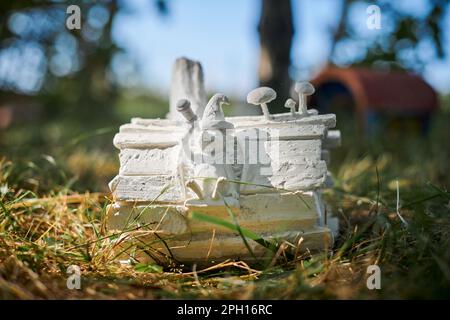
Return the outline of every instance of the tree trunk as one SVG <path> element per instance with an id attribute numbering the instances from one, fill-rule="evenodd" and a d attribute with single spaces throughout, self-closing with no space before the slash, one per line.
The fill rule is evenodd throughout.
<path id="1" fill-rule="evenodd" d="M 291 0 L 262 0 L 262 9 L 258 29 L 260 37 L 260 48 L 259 79 L 260 86 L 267 86 L 273 88 L 277 93 L 277 103 L 269 106 L 271 113 L 287 112 L 284 107 L 284 101 L 288 98 L 291 84 L 291 80 L 289 76 L 289 69 L 291 61 L 290 55 L 294 31 L 292 13 Z"/>

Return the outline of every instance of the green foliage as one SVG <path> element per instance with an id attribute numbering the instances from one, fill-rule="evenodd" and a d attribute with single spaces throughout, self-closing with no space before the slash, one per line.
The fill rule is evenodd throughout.
<path id="1" fill-rule="evenodd" d="M 153 242 L 142 241 L 137 245 L 127 245 L 126 239 L 139 239 L 143 232 L 152 232 L 152 226 L 133 222 L 120 234 L 104 231 L 105 218 L 110 196 L 106 191 L 106 184 L 118 171 L 116 151 L 111 144 L 112 132 L 101 129 L 86 130 L 78 137 L 63 131 L 59 144 L 34 145 L 24 140 L 24 153 L 11 150 L 9 142 L 3 143 L 2 154 L 8 156 L 0 161 L 0 282 L 0 297 L 5 298 L 162 298 L 233 298 L 288 299 L 309 298 L 313 299 L 348 298 L 433 298 L 448 299 L 450 295 L 450 217 L 449 168 L 450 150 L 446 146 L 446 139 L 449 135 L 448 123 L 450 119 L 446 106 L 434 117 L 428 137 L 386 134 L 371 141 L 363 141 L 357 133 L 343 137 L 343 147 L 333 150 L 331 170 L 336 184 L 323 195 L 333 213 L 340 219 L 341 230 L 331 253 L 305 253 L 298 258 L 278 259 L 276 264 L 250 266 L 240 261 L 227 261 L 206 269 L 191 270 L 175 261 L 169 266 L 141 261 L 138 252 L 153 256 L 152 245 L 163 240 L 157 239 Z M 273 251 L 272 244 L 254 232 L 237 226 L 232 217 L 226 221 L 195 213 L 194 219 L 224 227 Z M 67 267 L 74 264 L 80 266 L 83 275 L 82 290 L 66 290 Z M 382 272 L 381 290 L 368 290 L 366 286 L 366 267 L 371 264 L 378 264 Z M 125 265 L 118 263 L 125 256 L 133 264 Z M 105 190 L 105 193 L 89 193 L 85 191 Z M 397 200 L 397 180 L 400 194 Z"/>
<path id="2" fill-rule="evenodd" d="M 445 23 L 444 19 L 450 3 L 448 0 L 427 1 L 423 4 L 425 8 L 420 14 L 414 14 L 402 7 L 402 5 L 396 2 L 380 0 L 376 1 L 344 0 L 339 24 L 334 34 L 330 61 L 351 65 L 359 65 L 370 66 L 374 68 L 405 69 L 421 73 L 428 62 L 430 58 L 420 54 L 420 47 L 425 43 L 430 44 L 434 51 L 435 58 L 442 59 L 446 57 L 444 46 L 445 40 L 444 27 Z M 354 8 L 365 8 L 370 5 L 376 5 L 380 7 L 382 18 L 382 24 L 380 32 L 374 31 L 374 37 L 359 33 L 352 22 L 351 13 Z M 347 57 L 336 50 L 340 45 L 346 46 L 350 43 L 364 46 L 363 54 L 356 57 Z"/>
<path id="3" fill-rule="evenodd" d="M 243 228 L 238 225 L 236 220 L 234 219 L 233 223 L 216 217 L 211 216 L 196 212 L 192 213 L 192 219 L 196 220 L 211 223 L 209 224 L 220 226 L 235 232 L 239 234 L 243 237 L 243 241 L 246 241 L 247 238 L 254 241 L 268 250 L 276 252 L 277 248 L 278 247 L 276 243 L 272 243 L 269 241 L 256 234 L 250 230 Z M 254 256 L 251 250 L 247 243 L 247 247 L 250 252 Z"/>
<path id="4" fill-rule="evenodd" d="M 163 272 L 163 268 L 161 266 L 154 264 L 138 263 L 140 264 L 135 265 L 134 269 L 139 272 L 156 273 L 161 273 Z"/>

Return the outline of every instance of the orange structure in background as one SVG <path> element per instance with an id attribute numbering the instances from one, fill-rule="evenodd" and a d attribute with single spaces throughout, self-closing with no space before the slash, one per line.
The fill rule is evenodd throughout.
<path id="1" fill-rule="evenodd" d="M 425 132 L 427 128 L 431 114 L 438 109 L 438 98 L 434 89 L 420 77 L 414 74 L 400 71 L 381 71 L 362 68 L 346 68 L 328 67 L 323 70 L 311 81 L 316 89 L 316 94 L 312 97 L 310 105 L 319 109 L 320 113 L 334 113 L 341 114 L 346 113 L 351 116 L 359 127 L 370 134 L 382 127 L 382 123 L 394 130 L 411 126 Z"/>

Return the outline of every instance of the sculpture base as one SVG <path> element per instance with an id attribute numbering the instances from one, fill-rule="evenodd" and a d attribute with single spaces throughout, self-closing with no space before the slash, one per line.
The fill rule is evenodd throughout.
<path id="1" fill-rule="evenodd" d="M 118 202 L 108 208 L 107 225 L 108 230 L 121 230 L 128 235 L 126 247 L 134 247 L 142 250 L 133 250 L 134 254 L 133 258 L 139 261 L 155 262 L 159 264 L 168 264 L 172 260 L 185 264 L 209 265 L 229 259 L 253 262 L 257 259 L 273 259 L 274 252 L 261 244 L 261 240 L 274 244 L 286 243 L 286 250 L 292 254 L 305 252 L 326 250 L 331 247 L 333 238 L 329 228 L 318 226 L 319 216 L 316 203 L 316 198 L 311 192 L 301 193 L 271 193 L 240 196 L 239 207 L 212 206 L 197 204 L 186 207 L 182 204 L 154 204 Z M 130 259 L 129 252 L 119 259 Z M 241 229 L 239 233 L 237 225 Z"/>

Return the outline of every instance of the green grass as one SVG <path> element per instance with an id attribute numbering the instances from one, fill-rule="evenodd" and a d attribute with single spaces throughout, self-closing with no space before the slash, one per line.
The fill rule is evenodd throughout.
<path id="1" fill-rule="evenodd" d="M 150 226 L 131 227 L 119 234 L 109 233 L 104 229 L 106 206 L 111 201 L 106 184 L 118 171 L 118 156 L 111 143 L 115 129 L 108 132 L 108 126 L 99 126 L 81 133 L 59 123 L 48 123 L 40 127 L 41 137 L 35 137 L 31 134 L 22 136 L 18 127 L 10 129 L 10 137 L 22 142 L 18 150 L 11 141 L 2 140 L 0 167 L 0 298 L 34 299 L 39 298 L 137 298 L 290 299 L 310 299 L 434 298 L 449 299 L 450 292 L 450 149 L 446 144 L 450 134 L 450 113 L 445 110 L 436 116 L 429 136 L 387 136 L 372 143 L 360 141 L 357 136 L 344 137 L 344 146 L 332 152 L 332 169 L 336 185 L 325 192 L 324 197 L 341 223 L 341 233 L 331 253 L 306 255 L 301 260 L 287 259 L 269 267 L 251 266 L 239 261 L 228 261 L 204 270 L 192 270 L 176 263 L 164 267 L 135 261 L 134 265 L 120 265 L 115 258 L 123 252 L 123 239 L 135 237 L 138 232 L 151 231 Z M 382 290 L 368 290 L 366 286 L 366 267 L 371 264 L 379 264 L 382 274 Z M 78 265 L 82 272 L 82 290 L 68 290 L 66 286 L 66 270 L 71 265 Z M 238 227 L 230 219 L 229 226 L 249 241 L 264 241 L 259 236 Z M 45 133 L 59 130 L 61 137 L 55 141 Z M 399 187 L 400 208 L 397 214 L 397 180 Z M 225 221 L 210 221 L 221 225 Z M 399 215 L 408 223 L 403 223 Z"/>

